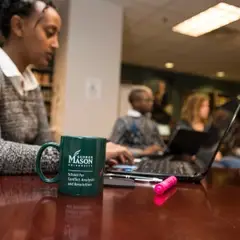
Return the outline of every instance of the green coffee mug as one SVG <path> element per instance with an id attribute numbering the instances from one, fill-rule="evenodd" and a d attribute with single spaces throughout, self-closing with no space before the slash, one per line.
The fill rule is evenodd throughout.
<path id="1" fill-rule="evenodd" d="M 106 143 L 106 139 L 102 138 L 90 137 L 80 137 L 62 136 L 61 139 L 60 145 L 50 142 L 42 145 L 37 155 L 36 162 L 36 169 L 42 181 L 49 183 L 59 183 L 59 192 L 69 195 L 76 196 L 94 196 L 98 195 L 102 192 L 103 188 L 103 174 L 105 161 Z M 44 150 L 49 147 L 52 147 L 57 149 L 60 153 L 60 157 L 59 170 L 58 174 L 52 178 L 47 178 L 43 173 L 41 167 L 41 157 Z"/>

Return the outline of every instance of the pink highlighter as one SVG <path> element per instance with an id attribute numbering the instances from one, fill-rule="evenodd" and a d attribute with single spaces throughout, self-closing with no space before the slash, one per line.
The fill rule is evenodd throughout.
<path id="1" fill-rule="evenodd" d="M 154 188 L 154 192 L 158 195 L 160 195 L 164 193 L 165 191 L 169 189 L 175 185 L 176 185 L 177 181 L 177 178 L 175 176 L 171 176 L 169 177 L 160 183 L 156 184 Z"/>
<path id="2" fill-rule="evenodd" d="M 154 200 L 155 205 L 160 206 L 161 206 L 170 198 L 176 193 L 177 189 L 174 187 L 172 188 L 168 191 L 161 195 L 155 195 Z"/>

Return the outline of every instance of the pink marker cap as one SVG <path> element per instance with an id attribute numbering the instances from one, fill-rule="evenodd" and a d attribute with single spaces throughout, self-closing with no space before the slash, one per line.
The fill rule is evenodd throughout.
<path id="1" fill-rule="evenodd" d="M 155 185 L 154 190 L 154 191 L 157 195 L 161 195 L 162 194 L 167 190 L 174 186 L 174 184 L 175 186 L 177 182 L 177 178 L 175 176 L 171 176 L 169 177 L 162 182 Z"/>
<path id="2" fill-rule="evenodd" d="M 174 186 L 173 188 L 161 195 L 155 195 L 154 200 L 155 205 L 160 206 L 162 205 L 170 198 L 176 193 L 176 189 Z"/>

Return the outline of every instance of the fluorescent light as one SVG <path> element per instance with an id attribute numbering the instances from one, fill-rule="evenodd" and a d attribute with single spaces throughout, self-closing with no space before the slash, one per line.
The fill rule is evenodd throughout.
<path id="1" fill-rule="evenodd" d="M 225 77 L 225 72 L 221 71 L 219 72 L 217 72 L 216 75 L 217 77 L 221 78 Z"/>
<path id="2" fill-rule="evenodd" d="M 174 67 L 174 63 L 170 62 L 166 62 L 168 63 L 165 63 L 165 67 L 169 69 L 173 68 Z"/>
<path id="3" fill-rule="evenodd" d="M 172 28 L 173 31 L 176 32 L 194 37 L 197 37 L 212 31 L 226 25 L 231 23 L 240 19 L 240 8 L 222 2 L 198 14 L 189 19 L 185 20 L 184 22 L 180 23 Z"/>

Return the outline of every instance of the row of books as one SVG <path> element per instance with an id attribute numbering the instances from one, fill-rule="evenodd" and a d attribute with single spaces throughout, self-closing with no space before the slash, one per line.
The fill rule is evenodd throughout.
<path id="1" fill-rule="evenodd" d="M 52 99 L 52 89 L 50 88 L 44 89 L 46 88 L 42 88 L 42 94 L 45 102 L 50 103 L 51 103 Z"/>
<path id="2" fill-rule="evenodd" d="M 46 72 L 44 73 L 43 71 L 43 73 L 35 71 L 34 70 L 34 74 L 38 81 L 40 85 L 46 87 L 50 87 L 52 86 L 51 79 L 51 74 L 50 74 Z"/>
<path id="3" fill-rule="evenodd" d="M 51 111 L 52 93 L 52 70 L 50 69 L 42 69 L 44 70 L 38 69 L 32 69 L 33 72 L 39 83 L 41 87 L 43 97 L 45 104 L 46 110 L 48 117 L 49 123 L 51 120 Z"/>

